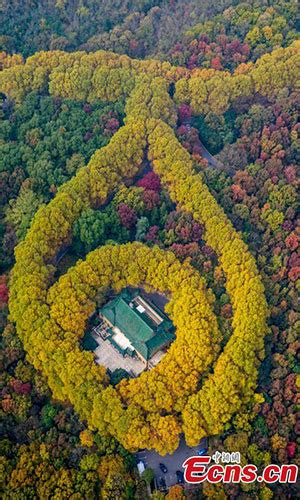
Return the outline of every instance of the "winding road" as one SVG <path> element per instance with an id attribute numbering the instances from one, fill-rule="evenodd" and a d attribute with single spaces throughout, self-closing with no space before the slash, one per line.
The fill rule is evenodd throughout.
<path id="1" fill-rule="evenodd" d="M 201 149 L 201 153 L 202 157 L 206 159 L 208 163 L 209 166 L 218 170 L 226 172 L 226 173 L 231 176 L 235 173 L 234 172 L 231 168 L 226 166 L 215 158 L 207 149 L 199 137 L 199 142 Z M 192 127 L 190 124 L 185 125 L 189 133 L 191 131 Z"/>

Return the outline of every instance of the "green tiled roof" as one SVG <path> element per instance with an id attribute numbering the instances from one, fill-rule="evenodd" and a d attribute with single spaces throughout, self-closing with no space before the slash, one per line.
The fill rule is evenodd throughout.
<path id="1" fill-rule="evenodd" d="M 172 322 L 159 310 L 159 315 L 163 318 L 163 322 L 157 327 L 144 313 L 140 313 L 136 308 L 131 308 L 129 304 L 132 298 L 128 292 L 122 292 L 119 296 L 112 300 L 103 307 L 100 312 L 112 325 L 120 329 L 132 344 L 136 351 L 140 353 L 144 359 L 149 360 L 155 352 L 172 341 L 175 337 L 172 331 Z M 151 308 L 157 309 L 151 304 Z"/>

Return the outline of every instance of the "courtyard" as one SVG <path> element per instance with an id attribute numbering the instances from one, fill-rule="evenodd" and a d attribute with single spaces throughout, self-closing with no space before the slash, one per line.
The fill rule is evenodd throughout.
<path id="1" fill-rule="evenodd" d="M 140 373 L 146 369 L 146 365 L 142 361 L 136 357 L 123 356 L 108 340 L 105 340 L 98 335 L 94 333 L 91 335 L 98 345 L 94 351 L 95 356 L 95 360 L 97 364 L 104 366 L 112 372 L 117 369 L 123 369 L 127 371 L 131 377 L 137 377 Z M 154 355 L 149 364 L 149 368 L 153 368 L 161 360 L 165 353 L 163 351 L 159 351 Z"/>
<path id="2" fill-rule="evenodd" d="M 107 340 L 105 340 L 98 335 L 94 333 L 91 335 L 98 345 L 94 351 L 96 364 L 107 367 L 112 372 L 120 368 L 127 371 L 131 377 L 136 377 L 147 368 L 145 364 L 137 357 L 124 356 Z M 148 368 L 150 369 L 158 364 L 165 354 L 163 351 L 158 351 L 153 357 L 150 362 Z"/>
<path id="3" fill-rule="evenodd" d="M 100 336 L 93 334 L 93 337 L 99 346 L 94 350 L 95 358 L 96 363 L 100 365 L 104 366 L 112 372 L 117 369 L 123 369 L 127 371 L 132 377 L 137 377 L 146 367 L 144 363 L 140 360 L 134 357 L 124 356 L 107 340 L 103 340 Z"/>

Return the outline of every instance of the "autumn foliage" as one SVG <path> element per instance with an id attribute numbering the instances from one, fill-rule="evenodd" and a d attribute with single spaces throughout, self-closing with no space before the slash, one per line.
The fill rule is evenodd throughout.
<path id="1" fill-rule="evenodd" d="M 266 323 L 268 314 L 264 291 L 254 258 L 195 168 L 192 158 L 176 138 L 173 128 L 177 119 L 174 102 L 169 93 L 169 83 L 175 84 L 175 100 L 186 114 L 188 104 L 195 112 L 223 114 L 237 97 L 259 92 L 266 97 L 274 95 L 282 86 L 294 89 L 296 82 L 296 63 L 299 57 L 299 44 L 295 43 L 286 49 L 280 49 L 264 56 L 255 63 L 238 66 L 233 75 L 216 69 L 188 70 L 157 61 L 140 61 L 102 51 L 90 54 L 56 52 L 36 54 L 23 64 L 13 64 L 0 74 L 0 89 L 20 102 L 30 90 L 48 87 L 51 95 L 93 102 L 97 99 L 115 101 L 121 97 L 127 97 L 125 125 L 116 132 L 109 144 L 95 153 L 86 167 L 82 167 L 70 181 L 61 186 L 53 200 L 38 211 L 24 241 L 15 249 L 16 261 L 10 285 L 9 305 L 11 314 L 32 364 L 44 373 L 55 398 L 70 401 L 82 419 L 87 420 L 91 429 L 115 436 L 127 449 L 154 448 L 161 453 L 171 452 L 178 446 L 180 432 L 184 432 L 188 444 L 197 444 L 203 436 L 222 433 L 233 420 L 243 419 L 247 409 L 260 401 L 255 393 L 259 366 L 264 357 L 264 338 L 268 331 Z M 146 155 L 156 174 L 148 174 L 139 181 L 139 186 L 150 193 L 147 203 L 155 204 L 155 195 L 162 186 L 168 189 L 171 199 L 183 211 L 193 215 L 194 224 L 190 231 L 200 231 L 209 249 L 215 252 L 226 281 L 226 290 L 231 302 L 225 313 L 232 316 L 232 335 L 221 350 L 222 338 L 213 309 L 214 297 L 199 274 L 188 262 L 180 263 L 173 253 L 135 243 L 119 246 L 106 245 L 89 254 L 55 282 L 56 255 L 71 243 L 73 226 L 83 211 L 90 207 L 99 209 L 122 183 L 128 184 L 142 168 Z M 117 291 L 128 285 L 147 287 L 170 295 L 168 312 L 176 327 L 176 339 L 165 357 L 157 367 L 136 379 L 123 381 L 114 388 L 109 383 L 104 368 L 95 365 L 91 354 L 80 349 L 79 340 L 83 335 L 87 318 L 95 310 L 95 297 L 98 290 L 113 289 Z M 119 206 L 119 217 L 126 228 L 131 228 L 135 215 L 133 209 L 124 203 Z M 242 187 L 233 185 L 232 194 L 240 200 L 245 194 Z M 297 248 L 296 234 L 285 242 L 290 249 Z M 279 71 L 284 81 L 275 78 Z M 291 443 L 289 453 L 294 452 Z"/>

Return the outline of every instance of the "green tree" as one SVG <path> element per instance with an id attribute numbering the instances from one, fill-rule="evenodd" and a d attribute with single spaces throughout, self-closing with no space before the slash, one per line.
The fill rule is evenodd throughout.
<path id="1" fill-rule="evenodd" d="M 141 478 L 149 485 L 151 484 L 155 476 L 153 469 L 149 468 L 146 468 L 143 472 Z"/>
<path id="2" fill-rule="evenodd" d="M 11 224 L 14 228 L 17 236 L 19 240 L 24 238 L 34 215 L 40 206 L 43 204 L 44 200 L 43 196 L 37 194 L 24 184 L 21 189 L 19 195 L 16 200 L 11 200 L 8 208 L 6 212 L 6 221 Z"/>
<path id="3" fill-rule="evenodd" d="M 139 241 L 144 241 L 146 235 L 149 228 L 149 222 L 147 218 L 146 217 L 142 217 L 138 219 L 136 225 L 136 240 Z"/>

